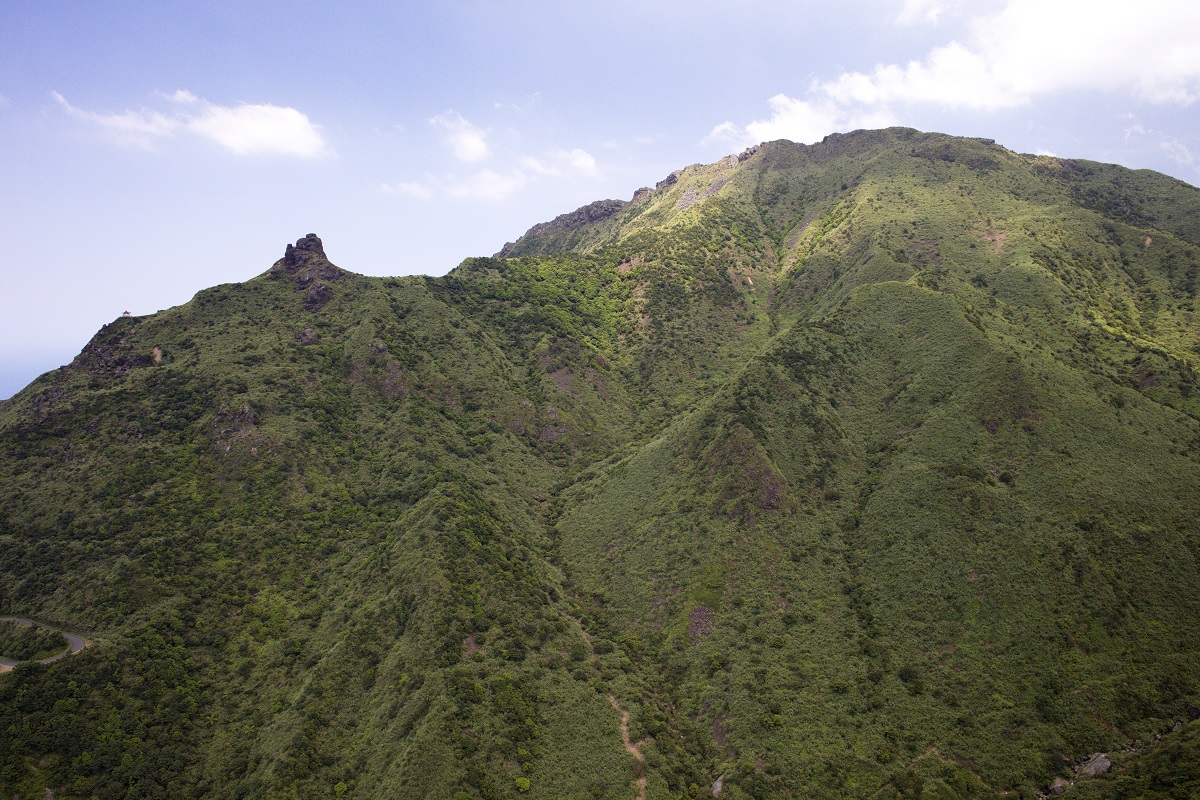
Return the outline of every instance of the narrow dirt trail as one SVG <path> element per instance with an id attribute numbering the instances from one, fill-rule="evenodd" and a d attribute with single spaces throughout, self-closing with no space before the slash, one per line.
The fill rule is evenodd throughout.
<path id="1" fill-rule="evenodd" d="M 610 705 L 620 716 L 620 723 L 619 727 L 623 744 L 626 750 L 637 762 L 635 770 L 637 776 L 635 783 L 637 790 L 636 800 L 646 800 L 647 786 L 647 779 L 645 765 L 645 758 L 641 751 L 645 739 L 635 743 L 631 741 L 629 729 L 630 713 L 622 707 L 613 693 L 609 692 L 605 695 Z M 589 660 L 595 662 L 597 658 L 591 638 L 578 619 L 571 617 L 588 649 Z"/>
<path id="2" fill-rule="evenodd" d="M 637 800 L 645 800 L 647 788 L 647 778 L 645 772 L 645 759 L 641 751 L 642 741 L 635 743 L 631 741 L 629 730 L 629 724 L 630 713 L 622 708 L 614 695 L 610 692 L 606 696 L 613 709 L 620 714 L 620 730 L 624 746 L 627 752 L 635 758 L 637 762 L 636 772 L 638 776 L 635 782 L 637 789 Z"/>

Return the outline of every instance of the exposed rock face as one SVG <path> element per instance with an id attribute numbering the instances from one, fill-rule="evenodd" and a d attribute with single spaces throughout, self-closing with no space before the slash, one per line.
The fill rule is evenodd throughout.
<path id="1" fill-rule="evenodd" d="M 133 337 L 138 325 L 127 318 L 121 318 L 102 327 L 72 362 L 72 368 L 84 368 L 92 379 L 120 378 L 134 368 L 155 363 L 153 352 L 139 351 Z"/>
<path id="2" fill-rule="evenodd" d="M 1098 753 L 1091 756 L 1080 768 L 1080 774 L 1089 777 L 1094 777 L 1108 772 L 1112 766 L 1111 762 L 1104 753 Z"/>
<path id="3" fill-rule="evenodd" d="M 333 296 L 333 291 L 326 283 L 316 282 L 309 287 L 305 300 L 305 309 L 309 311 L 314 311 L 318 310 L 326 304 Z"/>
<path id="4" fill-rule="evenodd" d="M 610 217 L 622 210 L 629 203 L 621 200 L 609 199 L 594 202 L 569 213 L 561 215 L 549 222 L 536 224 L 515 242 L 506 243 L 496 255 L 498 257 L 508 257 L 518 251 L 521 244 L 529 240 L 558 235 L 572 230 Z"/>
<path id="5" fill-rule="evenodd" d="M 671 173 L 665 178 L 657 183 L 655 187 L 656 190 L 660 190 L 671 186 L 678 182 L 679 178 L 682 173 L 682 170 L 676 170 Z"/>
<path id="6" fill-rule="evenodd" d="M 296 277 L 296 291 L 306 291 L 305 309 L 309 311 L 317 311 L 335 296 L 330 284 L 335 284 L 348 277 L 348 273 L 331 263 L 324 252 L 322 240 L 315 233 L 309 233 L 294 245 L 288 244 L 283 257 L 272 267 L 271 274 L 276 276 L 291 275 Z"/>
<path id="7" fill-rule="evenodd" d="M 314 233 L 310 233 L 296 242 L 295 246 L 290 244 L 286 246 L 283 262 L 289 272 L 295 272 L 315 257 L 320 259 L 327 260 L 321 239 Z"/>

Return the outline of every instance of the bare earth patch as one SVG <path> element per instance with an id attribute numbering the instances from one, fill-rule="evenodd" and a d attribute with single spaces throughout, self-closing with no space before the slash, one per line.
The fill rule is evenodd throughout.
<path id="1" fill-rule="evenodd" d="M 690 612 L 689 617 L 688 634 L 699 639 L 707 635 L 713 629 L 715 622 L 715 612 L 711 607 L 705 606 L 698 606 Z"/>
<path id="2" fill-rule="evenodd" d="M 989 230 L 982 233 L 982 238 L 992 245 L 994 253 L 999 254 L 1003 252 L 1007 236 L 1007 233 L 1003 231 L 995 231 Z"/>
<path id="3" fill-rule="evenodd" d="M 549 374 L 561 392 L 568 394 L 572 394 L 571 387 L 574 375 L 571 369 L 567 367 L 562 367 Z"/>

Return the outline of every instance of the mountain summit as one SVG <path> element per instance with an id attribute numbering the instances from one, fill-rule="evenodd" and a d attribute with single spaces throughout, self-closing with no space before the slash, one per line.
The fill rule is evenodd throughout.
<path id="1" fill-rule="evenodd" d="M 445 277 L 367 278 L 335 267 L 311 233 L 258 278 L 205 290 L 180 308 L 106 324 L 70 365 L 44 375 L 0 408 L 0 612 L 87 635 L 90 647 L 50 664 L 25 663 L 0 678 L 0 796 L 72 797 L 803 798 L 1183 797 L 1200 790 L 1200 322 L 1200 190 L 1153 172 L 1011 152 L 990 141 L 892 129 L 831 136 L 814 146 L 772 141 L 709 165 L 690 165 L 626 200 L 603 200 L 534 227 L 491 258 L 470 258 Z"/>
<path id="2" fill-rule="evenodd" d="M 310 233 L 296 242 L 295 246 L 288 244 L 285 249 L 284 257 L 272 267 L 271 274 L 275 276 L 295 276 L 296 290 L 305 292 L 305 309 L 309 311 L 319 310 L 334 295 L 331 286 L 351 275 L 332 264 L 326 257 L 321 240 L 314 234 Z"/>

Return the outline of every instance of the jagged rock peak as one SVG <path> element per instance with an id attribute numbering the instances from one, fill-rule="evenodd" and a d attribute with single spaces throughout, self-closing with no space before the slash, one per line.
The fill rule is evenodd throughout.
<path id="1" fill-rule="evenodd" d="M 538 224 L 533 226 L 515 242 L 508 242 L 495 256 L 500 257 L 509 257 L 518 251 L 521 245 L 539 237 L 553 235 L 576 229 L 587 224 L 601 221 L 615 215 L 629 204 L 625 201 L 614 199 L 595 201 L 568 213 L 557 216 L 552 221 Z"/>
<path id="2" fill-rule="evenodd" d="M 294 246 L 290 244 L 286 245 L 283 261 L 285 266 L 291 268 L 298 267 L 315 257 L 327 260 L 321 239 L 314 233 L 310 233 L 298 240 Z"/>
<path id="3" fill-rule="evenodd" d="M 671 172 L 666 178 L 656 183 L 655 190 L 660 190 L 671 186 L 678 182 L 679 178 L 683 173 L 682 169 Z"/>
<path id="4" fill-rule="evenodd" d="M 283 258 L 276 262 L 269 273 L 272 277 L 295 276 L 296 290 L 306 292 L 305 309 L 316 312 L 334 296 L 333 285 L 347 278 L 351 275 L 330 262 L 325 254 L 321 239 L 315 234 L 309 233 L 293 245 L 287 244 Z"/>

